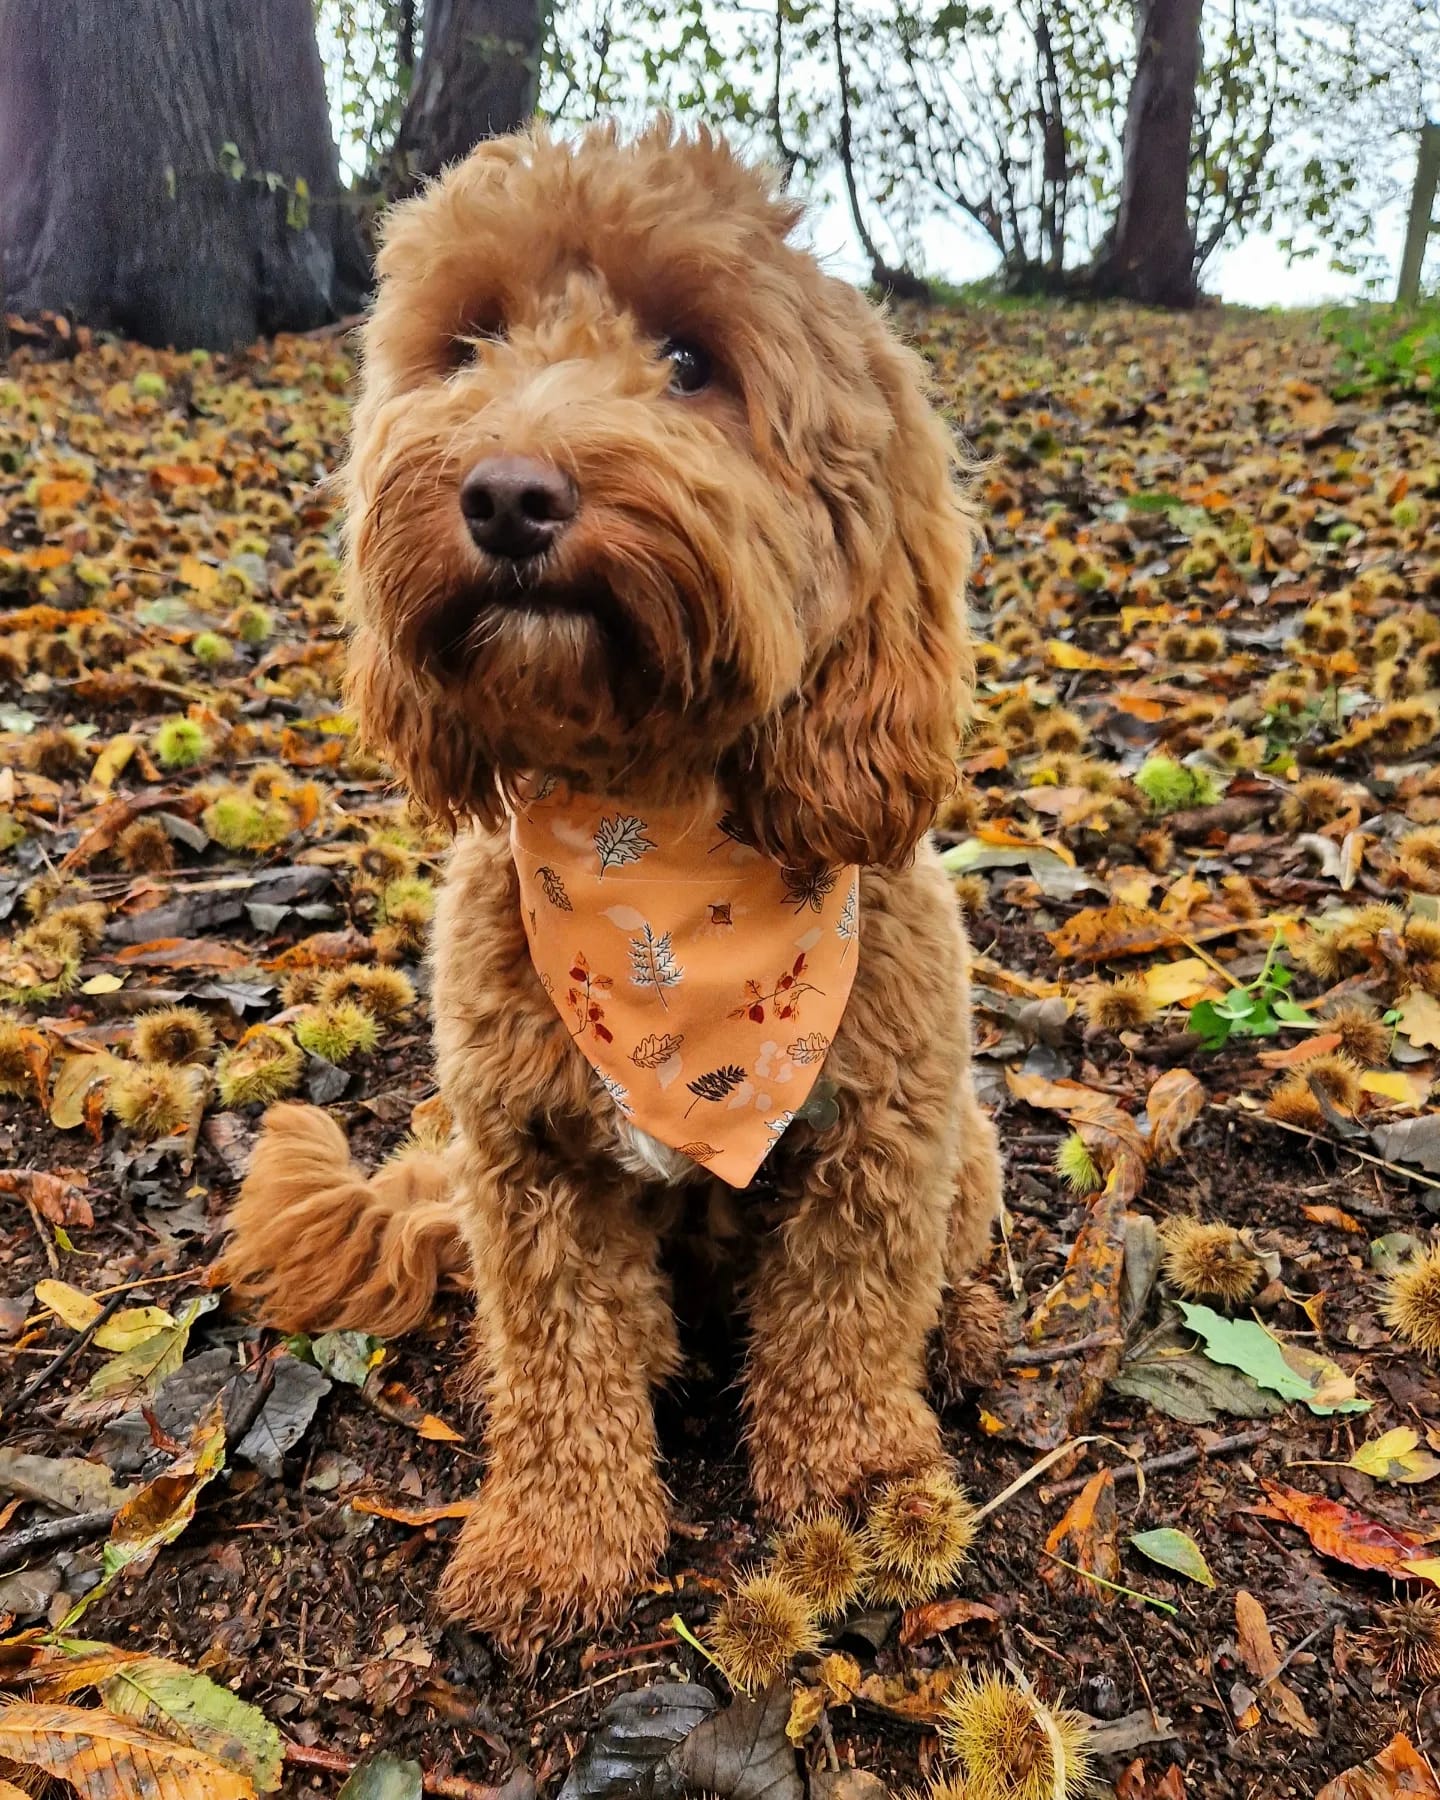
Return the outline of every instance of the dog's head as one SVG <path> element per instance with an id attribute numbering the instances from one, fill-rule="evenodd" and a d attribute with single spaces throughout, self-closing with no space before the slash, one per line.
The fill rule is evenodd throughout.
<path id="1" fill-rule="evenodd" d="M 953 752 L 973 673 L 962 609 L 971 530 L 953 484 L 949 437 L 925 404 L 920 361 L 900 347 L 861 295 L 786 241 L 799 212 L 706 132 L 687 140 L 662 124 L 629 144 L 600 129 L 572 147 L 537 133 L 491 141 L 388 219 L 347 473 L 352 695 L 366 736 L 396 765 L 421 803 L 442 816 L 498 821 L 512 778 L 531 768 L 579 770 L 610 793 L 643 792 L 715 775 L 755 843 L 791 866 L 906 859 L 954 778 Z"/>

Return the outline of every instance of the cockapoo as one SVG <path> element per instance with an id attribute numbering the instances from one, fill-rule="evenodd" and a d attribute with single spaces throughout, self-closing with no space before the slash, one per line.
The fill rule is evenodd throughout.
<path id="1" fill-rule="evenodd" d="M 427 811 L 457 828 L 434 928 L 434 1013 L 440 1087 L 455 1121 L 448 1149 L 404 1154 L 367 1180 L 325 1113 L 289 1104 L 272 1110 L 233 1216 L 224 1272 L 263 1317 L 285 1328 L 403 1330 L 421 1320 L 442 1274 L 473 1285 L 487 1469 L 443 1579 L 442 1605 L 522 1656 L 551 1635 L 611 1617 L 666 1549 L 668 1528 L 651 1397 L 680 1361 L 666 1242 L 707 1228 L 741 1259 L 746 1433 L 756 1500 L 780 1519 L 941 1459 L 941 1430 L 925 1392 L 930 1341 L 970 1367 L 998 1340 L 999 1302 L 969 1273 L 986 1254 L 1000 1196 L 996 1138 L 971 1089 L 967 943 L 950 886 L 925 833 L 956 779 L 955 752 L 974 677 L 963 602 L 973 534 L 948 433 L 927 407 L 922 366 L 859 293 L 790 241 L 800 209 L 712 136 L 659 125 L 628 142 L 607 128 L 565 144 L 538 130 L 489 142 L 388 218 L 347 469 L 350 695 L 363 730 Z"/>

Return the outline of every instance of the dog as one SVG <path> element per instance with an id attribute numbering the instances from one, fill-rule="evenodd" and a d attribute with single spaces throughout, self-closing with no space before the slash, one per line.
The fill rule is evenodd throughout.
<path id="1" fill-rule="evenodd" d="M 433 930 L 433 1002 L 439 1086 L 455 1120 L 448 1148 L 407 1153 L 367 1179 L 326 1114 L 294 1104 L 272 1108 L 232 1217 L 223 1270 L 238 1296 L 279 1327 L 401 1332 L 421 1320 L 442 1276 L 471 1284 L 488 1468 L 442 1580 L 441 1606 L 517 1655 L 613 1617 L 668 1544 L 651 1395 L 680 1365 L 665 1242 L 706 1207 L 743 1254 L 744 1417 L 754 1495 L 779 1520 L 937 1463 L 943 1439 L 926 1387 L 931 1337 L 964 1374 L 996 1353 L 1001 1305 L 974 1273 L 987 1254 L 1001 1193 L 997 1141 L 971 1087 L 967 944 L 955 899 L 926 832 L 956 780 L 956 750 L 974 679 L 964 602 L 974 529 L 952 439 L 927 403 L 923 366 L 861 294 L 792 242 L 800 209 L 717 138 L 661 123 L 628 140 L 608 127 L 564 143 L 538 129 L 488 142 L 387 218 L 346 468 L 349 692 L 363 735 L 455 836 Z M 672 903 L 692 911 L 662 935 L 645 911 Z M 563 965 L 582 915 L 590 951 Z"/>

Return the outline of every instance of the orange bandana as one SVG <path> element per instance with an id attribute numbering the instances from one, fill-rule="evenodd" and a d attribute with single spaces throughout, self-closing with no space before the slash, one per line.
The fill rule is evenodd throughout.
<path id="1" fill-rule="evenodd" d="M 719 800 L 631 811 L 621 803 L 575 794 L 546 779 L 512 814 L 511 837 L 531 958 L 555 1007 L 627 1121 L 742 1188 L 810 1095 L 845 1009 L 858 961 L 858 871 L 854 866 L 810 876 L 787 870 L 730 835 Z"/>

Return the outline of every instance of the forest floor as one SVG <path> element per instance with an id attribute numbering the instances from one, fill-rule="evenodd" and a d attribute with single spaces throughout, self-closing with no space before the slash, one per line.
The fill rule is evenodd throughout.
<path id="1" fill-rule="evenodd" d="M 1052 1352 L 946 1413 L 949 1449 L 977 1503 L 1061 1452 L 983 1520 L 963 1574 L 929 1606 L 864 1612 L 831 1634 L 847 1663 L 806 1658 L 752 1732 L 749 1764 L 710 1768 L 703 1786 L 773 1800 L 797 1792 L 785 1718 L 816 1793 L 917 1785 L 945 1771 L 936 1719 L 964 1671 L 1010 1666 L 1094 1725 L 1097 1776 L 1123 1800 L 1306 1797 L 1389 1745 L 1385 1760 L 1334 1798 L 1439 1792 L 1417 1757 L 1440 1748 L 1440 1646 L 1399 1667 L 1394 1600 L 1439 1586 L 1440 1377 L 1382 1318 L 1387 1275 L 1433 1238 L 1440 1199 L 1440 428 L 1426 393 L 1361 373 L 1312 316 L 981 309 L 906 315 L 959 429 L 981 453 L 980 696 L 964 791 L 943 832 L 975 946 L 978 1075 L 1007 1154 L 1007 1232 L 993 1268 L 1023 1342 Z M 354 1765 L 353 1796 L 553 1794 L 618 1694 L 654 1682 L 694 1681 L 728 1704 L 726 1682 L 670 1621 L 699 1633 L 734 1576 L 766 1554 L 741 1457 L 731 1368 L 696 1365 L 661 1409 L 677 1527 L 662 1574 L 612 1632 L 548 1651 L 528 1674 L 432 1615 L 431 1596 L 483 1455 L 483 1425 L 462 1398 L 463 1294 L 405 1340 L 280 1341 L 231 1312 L 206 1276 L 270 1083 L 329 1104 L 366 1164 L 434 1122 L 422 942 L 441 851 L 352 742 L 340 711 L 335 502 L 317 485 L 341 454 L 352 369 L 338 339 L 283 340 L 231 359 L 59 341 L 50 333 L 0 367 L 0 1048 L 0 1680 L 23 1704 L 0 1715 L 0 1776 L 82 1775 L 82 1752 L 116 1772 L 104 1794 L 335 1794 Z M 1155 1224 L 1192 1216 L 1242 1229 L 1222 1252 L 1251 1291 L 1227 1312 L 1195 1250 L 1160 1269 Z M 615 1775 L 591 1757 L 571 1790 L 597 1800 Z M 205 1016 L 158 1029 L 144 1015 L 181 1004 Z M 367 1018 L 315 1012 L 348 992 Z"/>

